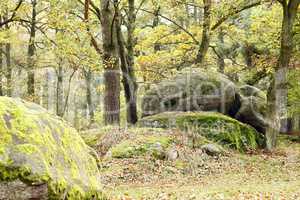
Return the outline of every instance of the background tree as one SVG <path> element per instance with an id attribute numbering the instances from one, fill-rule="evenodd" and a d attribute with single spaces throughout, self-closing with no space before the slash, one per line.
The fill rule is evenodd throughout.
<path id="1" fill-rule="evenodd" d="M 294 25 L 300 2 L 299 0 L 292 0 L 288 1 L 284 0 L 278 2 L 281 4 L 283 13 L 282 25 L 281 36 L 281 42 L 280 53 L 277 65 L 273 76 L 271 85 L 268 91 L 268 108 L 267 112 L 269 116 L 270 121 L 266 135 L 267 139 L 267 149 L 272 150 L 276 145 L 276 139 L 279 134 L 280 128 L 279 126 L 280 122 L 280 116 L 286 116 L 287 112 L 288 83 L 287 74 L 288 76 L 288 70 L 294 46 L 294 35 L 293 31 Z"/>

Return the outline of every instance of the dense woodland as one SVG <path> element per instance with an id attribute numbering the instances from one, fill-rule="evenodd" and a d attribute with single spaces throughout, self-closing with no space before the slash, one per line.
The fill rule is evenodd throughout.
<path id="1" fill-rule="evenodd" d="M 252 124 L 259 132 L 263 132 L 265 140 L 261 148 L 270 151 L 276 150 L 280 133 L 300 136 L 300 0 L 90 0 L 0 0 L 0 96 L 19 98 L 41 105 L 51 113 L 63 118 L 81 133 L 109 126 L 129 127 L 134 128 L 144 116 L 143 109 L 143 102 L 151 90 L 167 80 L 172 80 L 188 71 L 195 71 L 200 74 L 221 74 L 238 88 L 245 85 L 257 88 L 265 98 L 263 116 L 266 130 L 262 131 Z M 239 121 L 247 123 L 247 117 L 239 117 Z M 178 103 L 169 100 L 168 105 Z M 179 111 L 195 111 L 187 108 Z M 111 141 L 116 136 L 111 135 Z M 240 147 L 236 142 L 236 149 Z"/>

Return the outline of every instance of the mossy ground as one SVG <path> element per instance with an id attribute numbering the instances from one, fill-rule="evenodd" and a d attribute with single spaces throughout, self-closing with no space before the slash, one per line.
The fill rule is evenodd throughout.
<path id="1" fill-rule="evenodd" d="M 155 148 L 158 146 L 162 148 L 162 150 L 163 150 L 169 147 L 172 143 L 172 139 L 171 139 L 166 136 L 137 136 L 134 140 L 131 139 L 123 141 L 119 144 L 110 149 L 112 150 L 111 151 L 112 157 L 117 158 L 131 158 L 137 156 L 143 156 L 147 154 L 150 154 L 154 156 L 159 156 L 160 152 L 158 152 L 159 150 Z"/>

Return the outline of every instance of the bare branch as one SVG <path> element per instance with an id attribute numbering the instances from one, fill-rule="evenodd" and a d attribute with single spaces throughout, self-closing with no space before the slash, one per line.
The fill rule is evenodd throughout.
<path id="1" fill-rule="evenodd" d="M 15 8 L 12 12 L 13 12 L 10 18 L 3 20 L 5 21 L 0 22 L 0 28 L 5 25 L 11 22 L 15 21 L 15 19 L 14 19 L 16 15 L 16 13 L 21 6 L 24 0 L 19 0 L 19 1 L 16 7 Z"/>

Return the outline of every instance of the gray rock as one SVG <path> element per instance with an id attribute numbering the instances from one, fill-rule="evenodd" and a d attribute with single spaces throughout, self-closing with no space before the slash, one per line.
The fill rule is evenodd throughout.
<path id="1" fill-rule="evenodd" d="M 211 156 L 217 156 L 221 155 L 225 152 L 223 148 L 218 145 L 214 144 L 207 144 L 205 145 L 204 145 L 201 147 L 202 151 Z"/>
<path id="2" fill-rule="evenodd" d="M 162 160 L 166 158 L 166 154 L 163 147 L 161 143 L 158 142 L 154 144 L 151 147 L 151 153 L 154 158 Z"/>
<path id="3" fill-rule="evenodd" d="M 142 116 L 144 117 L 161 113 L 166 112 L 210 111 L 222 113 L 252 126 L 259 132 L 264 133 L 266 128 L 265 118 L 266 98 L 264 92 L 253 86 L 246 85 L 239 88 L 223 74 L 212 72 L 201 71 L 196 71 L 183 73 L 172 79 L 161 82 L 152 87 L 145 95 L 142 100 Z M 153 124 L 153 127 L 166 128 L 157 124 Z"/>
<path id="4" fill-rule="evenodd" d="M 173 161 L 177 159 L 179 155 L 178 152 L 174 146 L 173 148 L 171 148 L 167 151 L 166 156 L 168 160 Z"/>
<path id="5" fill-rule="evenodd" d="M 252 86 L 246 85 L 242 87 L 241 87 L 239 91 L 239 100 L 241 105 L 239 111 L 235 114 L 234 118 L 244 123 L 246 123 L 254 127 L 258 132 L 265 133 L 266 129 L 266 120 L 265 122 L 266 110 L 267 100 L 266 96 L 263 91 L 259 90 L 259 89 Z"/>
<path id="6" fill-rule="evenodd" d="M 232 82 L 225 76 L 219 73 L 213 73 L 199 70 L 191 73 L 187 72 L 179 75 L 173 79 L 161 82 L 150 89 L 143 98 L 142 104 L 143 116 L 147 116 L 169 111 L 218 111 L 222 113 L 228 114 L 232 113 L 230 109 L 234 106 L 236 96 L 235 96 L 237 89 L 233 82 Z"/>

